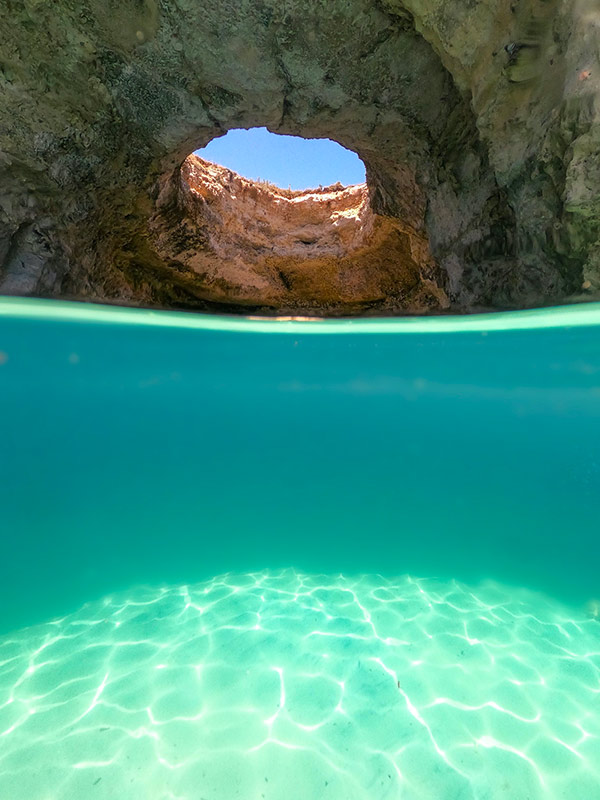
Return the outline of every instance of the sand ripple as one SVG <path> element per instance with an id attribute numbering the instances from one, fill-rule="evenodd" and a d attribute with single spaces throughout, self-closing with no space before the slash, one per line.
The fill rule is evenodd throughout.
<path id="1" fill-rule="evenodd" d="M 225 575 L 199 585 L 134 590 L 90 604 L 72 615 L 0 639 L 0 799 L 5 800 L 310 800 L 386 800 L 552 800 L 560 798 L 600 800 L 600 622 L 572 612 L 540 595 L 489 583 L 476 588 L 454 583 L 422 579 L 309 575 L 285 570 Z"/>

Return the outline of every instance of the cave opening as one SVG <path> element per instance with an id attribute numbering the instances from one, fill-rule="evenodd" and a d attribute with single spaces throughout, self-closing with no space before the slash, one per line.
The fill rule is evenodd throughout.
<path id="1" fill-rule="evenodd" d="M 353 314 L 461 313 L 554 303 L 597 290 L 600 259 L 596 194 L 588 177 L 593 144 L 591 103 L 594 74 L 578 47 L 585 37 L 566 35 L 555 0 L 526 3 L 508 12 L 504 4 L 452 4 L 390 0 L 302 4 L 285 0 L 227 5 L 211 0 L 201 4 L 124 0 L 114 14 L 91 14 L 85 37 L 67 6 L 60 16 L 63 45 L 58 48 L 46 15 L 4 19 L 4 30 L 31 55 L 4 83 L 5 122 L 0 163 L 5 191 L 0 203 L 0 289 L 2 293 L 206 311 L 327 316 Z M 335 141 L 356 154 L 366 166 L 366 199 L 363 216 L 372 237 L 354 237 L 348 249 L 317 254 L 309 237 L 296 242 L 298 254 L 272 247 L 269 215 L 252 229 L 240 215 L 229 231 L 221 224 L 233 206 L 215 175 L 208 174 L 219 203 L 189 182 L 202 171 L 191 154 L 234 129 L 262 128 L 278 134 Z M 64 56 L 74 41 L 81 44 L 73 63 Z M 278 208 L 293 208 L 276 197 Z"/>
<path id="2" fill-rule="evenodd" d="M 263 127 L 250 127 L 243 129 L 234 128 L 195 149 L 174 172 L 159 199 L 150 229 L 154 245 L 173 274 L 193 276 L 195 296 L 209 308 L 274 315 L 346 316 L 360 314 L 385 314 L 400 308 L 406 313 L 425 313 L 446 308 L 448 302 L 435 260 L 431 256 L 425 231 L 410 214 L 389 213 L 380 190 L 381 180 L 370 180 L 369 171 L 377 170 L 372 159 L 368 167 L 351 146 L 346 147 L 334 140 L 335 128 L 326 136 L 310 137 L 310 130 L 294 129 L 293 134 L 274 133 Z M 412 176 L 401 177 L 408 187 Z"/>

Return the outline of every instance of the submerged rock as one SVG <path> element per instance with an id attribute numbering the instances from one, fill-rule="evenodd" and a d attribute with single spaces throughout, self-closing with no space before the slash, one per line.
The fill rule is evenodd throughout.
<path id="1" fill-rule="evenodd" d="M 591 0 L 524 0 L 517 2 L 422 0 L 334 0 L 320 5 L 290 0 L 241 0 L 233 7 L 222 0 L 125 0 L 42 3 L 29 0 L 0 8 L 0 292 L 148 305 L 277 313 L 343 314 L 370 311 L 391 313 L 519 307 L 594 298 L 600 287 L 600 234 L 598 228 L 599 17 Z M 190 153 L 232 128 L 266 126 L 274 132 L 333 139 L 358 153 L 367 167 L 367 187 L 360 196 L 366 222 L 332 244 L 330 222 L 314 228 L 305 254 L 274 240 L 272 256 L 254 252 L 248 243 L 249 205 L 238 216 L 225 197 L 227 183 L 186 160 Z M 283 233 L 281 221 L 263 205 L 269 228 L 293 240 L 295 227 Z M 244 196 L 265 199 L 268 188 L 245 183 Z M 197 188 L 212 185 L 213 208 Z M 322 207 L 315 201 L 294 202 L 294 208 Z M 345 189 L 335 199 L 344 205 L 353 193 Z"/>

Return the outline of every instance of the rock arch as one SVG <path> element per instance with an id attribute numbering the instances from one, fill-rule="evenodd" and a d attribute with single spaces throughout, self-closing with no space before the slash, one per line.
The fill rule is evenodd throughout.
<path id="1" fill-rule="evenodd" d="M 524 306 L 577 298 L 583 282 L 589 293 L 600 286 L 597 210 L 597 28 L 592 4 L 546 0 L 449 2 L 445 0 L 179 0 L 82 0 L 76 4 L 7 1 L 0 12 L 0 93 L 4 110 L 0 130 L 0 287 L 2 293 L 83 298 L 146 305 L 269 312 L 347 313 L 381 309 L 388 313 Z M 243 277 L 223 275 L 202 202 L 191 203 L 188 154 L 233 127 L 257 127 L 309 137 L 329 137 L 358 152 L 367 167 L 369 209 L 387 236 L 347 253 L 347 264 L 358 293 L 341 295 L 339 283 L 318 294 L 318 280 L 285 293 L 289 277 L 280 263 L 265 294 L 243 285 Z M 214 267 L 199 268 L 193 257 L 199 252 L 212 255 Z M 401 242 L 407 255 L 401 275 L 393 272 Z M 365 287 L 375 273 L 379 284 Z"/>

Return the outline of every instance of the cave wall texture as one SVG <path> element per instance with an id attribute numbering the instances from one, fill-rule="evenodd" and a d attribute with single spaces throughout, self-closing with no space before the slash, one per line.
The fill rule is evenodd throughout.
<path id="1" fill-rule="evenodd" d="M 2 0 L 0 7 L 0 293 L 73 298 L 151 306 L 277 312 L 305 308 L 314 313 L 352 313 L 352 303 L 336 304 L 336 297 L 270 300 L 228 291 L 226 278 L 193 267 L 188 254 L 210 248 L 210 236 L 192 230 L 181 165 L 190 153 L 231 128 L 267 126 L 272 132 L 333 139 L 358 153 L 366 165 L 370 208 L 378 218 L 392 220 L 427 238 L 435 265 L 425 277 L 452 311 L 520 307 L 595 298 L 600 290 L 599 174 L 600 112 L 600 6 L 593 0 L 59 0 Z M 396 312 L 421 310 L 397 304 Z"/>

